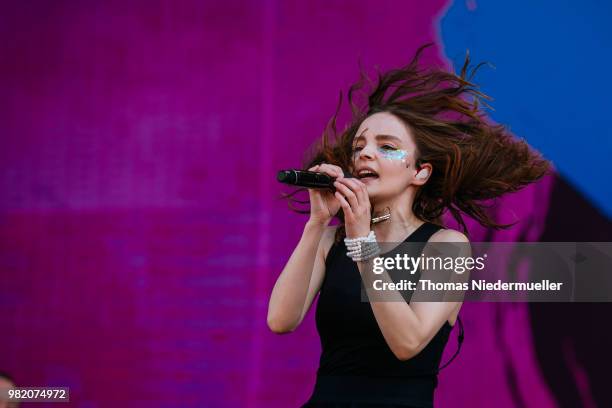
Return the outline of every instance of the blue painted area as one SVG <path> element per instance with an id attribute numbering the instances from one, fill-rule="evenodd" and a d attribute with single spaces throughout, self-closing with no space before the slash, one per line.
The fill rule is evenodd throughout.
<path id="1" fill-rule="evenodd" d="M 608 216 L 612 216 L 612 183 L 610 179 L 612 157 L 612 131 L 609 124 L 610 111 L 612 107 L 612 81 L 609 75 L 612 64 L 612 31 L 610 21 L 612 14 L 612 3 L 600 1 L 535 1 L 518 0 L 510 2 L 494 2 L 474 1 L 470 11 L 467 6 L 470 2 L 455 1 L 441 20 L 441 37 L 446 55 L 458 70 L 468 48 L 474 62 L 490 61 L 496 68 L 482 67 L 475 79 L 483 91 L 493 97 L 491 117 L 496 121 L 508 125 L 513 133 L 524 138 L 554 164 L 558 171 L 592 202 Z"/>

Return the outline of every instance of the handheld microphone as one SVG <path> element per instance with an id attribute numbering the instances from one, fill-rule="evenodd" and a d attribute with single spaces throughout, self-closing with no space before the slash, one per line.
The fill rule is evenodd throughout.
<path id="1" fill-rule="evenodd" d="M 333 184 L 336 178 L 320 172 L 315 172 L 303 170 L 290 169 L 288 170 L 280 170 L 277 175 L 277 180 L 282 183 L 301 187 L 312 188 L 326 188 L 335 191 Z M 353 175 L 345 171 L 344 172 L 344 177 L 349 178 L 355 177 Z"/>

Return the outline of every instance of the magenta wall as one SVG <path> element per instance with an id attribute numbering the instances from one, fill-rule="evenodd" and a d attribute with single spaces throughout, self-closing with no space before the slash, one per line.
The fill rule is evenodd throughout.
<path id="1" fill-rule="evenodd" d="M 101 2 L 38 1 L 6 3 L 0 15 L 0 136 L 0 212 L 0 370 L 10 371 L 21 386 L 71 386 L 74 407 L 243 407 L 293 407 L 306 400 L 313 384 L 320 349 L 311 314 L 296 333 L 286 336 L 271 335 L 264 322 L 270 289 L 298 240 L 305 218 L 287 211 L 274 176 L 277 169 L 299 166 L 304 151 L 318 136 L 337 103 L 338 92 L 356 80 L 358 57 L 366 67 L 391 67 L 407 62 L 419 45 L 433 40 L 438 45 L 426 54 L 426 63 L 449 64 L 437 32 L 437 17 L 445 12 L 445 1 L 347 2 L 222 1 L 144 1 Z M 439 406 L 515 407 L 517 392 L 528 396 L 535 407 L 555 406 L 535 361 L 526 305 L 466 304 L 462 312 L 467 338 L 459 358 L 440 375 Z M 497 214 L 504 221 L 517 214 L 523 221 L 511 232 L 491 233 L 473 226 L 472 240 L 537 240 L 542 232 L 552 183 L 547 179 L 504 201 Z M 509 383 L 505 372 L 509 360 L 520 374 L 518 383 Z M 454 334 L 446 351 L 446 359 L 455 351 Z"/>

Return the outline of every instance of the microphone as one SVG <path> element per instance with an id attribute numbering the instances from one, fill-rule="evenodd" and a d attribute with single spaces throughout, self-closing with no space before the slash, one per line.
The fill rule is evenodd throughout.
<path id="1" fill-rule="evenodd" d="M 315 172 L 303 170 L 290 169 L 288 170 L 280 170 L 277 175 L 277 180 L 282 183 L 301 187 L 312 188 L 326 188 L 335 191 L 333 184 L 336 178 L 320 172 Z M 344 170 L 344 177 L 349 178 L 353 178 L 354 176 Z"/>

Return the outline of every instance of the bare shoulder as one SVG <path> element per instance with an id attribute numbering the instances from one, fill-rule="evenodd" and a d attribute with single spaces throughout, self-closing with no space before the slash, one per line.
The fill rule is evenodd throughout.
<path id="1" fill-rule="evenodd" d="M 440 229 L 430 237 L 429 242 L 470 242 L 466 235 L 459 231 L 452 229 Z"/>
<path id="2" fill-rule="evenodd" d="M 320 243 L 319 249 L 323 255 L 323 259 L 326 259 L 329 251 L 333 245 L 335 239 L 335 235 L 338 228 L 338 225 L 332 226 L 327 226 L 322 236 Z"/>

